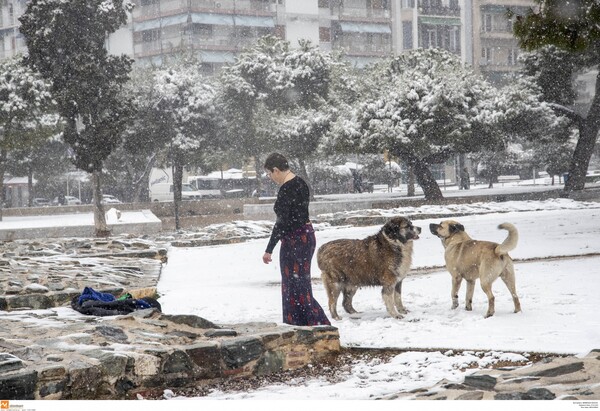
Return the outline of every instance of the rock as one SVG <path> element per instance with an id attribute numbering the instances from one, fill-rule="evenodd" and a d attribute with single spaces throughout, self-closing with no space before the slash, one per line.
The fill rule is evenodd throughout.
<path id="1" fill-rule="evenodd" d="M 124 331 L 120 328 L 107 326 L 99 326 L 95 328 L 94 332 L 100 334 L 108 339 L 112 341 L 124 343 L 127 342 L 128 338 Z"/>
<path id="2" fill-rule="evenodd" d="M 484 396 L 484 392 L 482 391 L 474 391 L 463 394 L 462 394 L 455 399 L 457 400 L 482 400 Z"/>
<path id="3" fill-rule="evenodd" d="M 67 386 L 67 379 L 61 379 L 63 380 L 45 382 L 40 385 L 39 392 L 39 396 L 43 399 L 60 399 L 62 394 Z"/>
<path id="4" fill-rule="evenodd" d="M 102 375 L 100 368 L 88 363 L 80 362 L 76 362 L 69 371 L 70 396 L 74 399 L 97 399 L 99 390 L 103 382 Z"/>
<path id="5" fill-rule="evenodd" d="M 465 377 L 463 384 L 467 386 L 472 387 L 478 388 L 486 390 L 492 390 L 495 386 L 497 382 L 497 379 L 491 376 L 487 375 L 470 375 Z"/>
<path id="6" fill-rule="evenodd" d="M 261 341 L 256 338 L 243 338 L 226 341 L 224 341 L 221 346 L 221 353 L 226 366 L 230 369 L 234 369 L 239 368 L 251 361 L 259 358 L 263 351 L 263 346 Z"/>
<path id="7" fill-rule="evenodd" d="M 205 336 L 209 338 L 223 337 L 230 336 L 236 336 L 239 334 L 235 331 L 230 329 L 217 329 L 215 330 L 210 330 L 204 333 Z"/>
<path id="8" fill-rule="evenodd" d="M 523 395 L 525 394 L 516 392 L 512 392 L 510 393 L 501 393 L 497 394 L 494 396 L 494 400 L 514 400 L 518 401 L 520 400 L 524 400 Z"/>
<path id="9" fill-rule="evenodd" d="M 284 367 L 285 359 L 285 353 L 279 352 L 267 351 L 264 355 L 259 361 L 257 365 L 256 371 L 256 375 L 266 375 L 282 371 Z"/>
<path id="10" fill-rule="evenodd" d="M 520 392 L 502 393 L 495 395 L 494 399 L 497 400 L 553 400 L 557 397 L 552 392 L 545 388 L 533 388 L 524 393 Z"/>
<path id="11" fill-rule="evenodd" d="M 24 290 L 25 292 L 36 293 L 40 293 L 40 294 L 44 293 L 48 293 L 50 290 L 46 287 L 42 285 L 38 284 L 30 284 L 26 286 L 25 285 Z"/>
<path id="12" fill-rule="evenodd" d="M 12 371 L 20 369 L 24 367 L 23 362 L 20 358 L 8 353 L 0 353 L 0 374 L 3 374 Z"/>
<path id="13" fill-rule="evenodd" d="M 168 374 L 169 373 L 181 373 L 190 374 L 193 369 L 193 363 L 185 352 L 178 350 L 176 350 L 168 356 L 163 366 L 163 372 Z"/>
<path id="14" fill-rule="evenodd" d="M 196 366 L 196 373 L 201 378 L 215 378 L 221 374 L 221 352 L 217 343 L 198 343 L 187 348 L 186 353 Z"/>
<path id="15" fill-rule="evenodd" d="M 159 319 L 164 321 L 168 321 L 172 322 L 176 324 L 183 324 L 193 328 L 209 329 L 210 328 L 218 329 L 220 327 L 209 321 L 201 317 L 193 315 L 172 315 L 162 314 Z"/>
<path id="16" fill-rule="evenodd" d="M 557 396 L 546 388 L 533 388 L 526 392 L 525 397 L 525 399 L 530 400 L 554 400 Z"/>
<path id="17" fill-rule="evenodd" d="M 9 374 L 0 376 L 0 399 L 9 400 L 13 399 L 24 400 L 35 400 L 35 392 L 37 380 L 37 372 L 33 371 L 26 372 L 15 374 Z"/>
<path id="18" fill-rule="evenodd" d="M 584 367 L 584 362 L 576 362 L 560 366 L 543 370 L 532 374 L 533 376 L 542 377 L 555 377 L 572 373 L 582 370 Z"/>

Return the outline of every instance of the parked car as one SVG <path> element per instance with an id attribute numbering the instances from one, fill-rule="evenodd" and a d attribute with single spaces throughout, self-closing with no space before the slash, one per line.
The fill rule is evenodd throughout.
<path id="1" fill-rule="evenodd" d="M 63 201 L 60 201 L 59 197 L 55 197 L 52 202 L 53 205 L 80 205 L 82 204 L 81 200 L 76 197 L 72 196 L 64 196 L 64 197 Z"/>
<path id="2" fill-rule="evenodd" d="M 198 200 L 210 198 L 224 198 L 220 190 L 195 190 L 189 183 L 182 183 L 182 200 Z M 173 184 L 167 183 L 158 183 L 150 185 L 150 198 L 152 202 L 161 201 L 173 201 L 174 196 L 173 191 L 174 191 Z"/>
<path id="3" fill-rule="evenodd" d="M 585 178 L 585 182 L 588 183 L 596 184 L 600 184 L 600 170 L 590 170 L 592 171 L 588 171 Z"/>
<path id="4" fill-rule="evenodd" d="M 45 198 L 34 198 L 32 201 L 32 205 L 35 207 L 41 207 L 50 206 L 51 204 L 50 200 Z"/>
<path id="5" fill-rule="evenodd" d="M 121 204 L 122 202 L 115 197 L 115 196 L 107 194 L 103 194 L 102 197 L 102 201 L 101 199 L 102 204 Z"/>

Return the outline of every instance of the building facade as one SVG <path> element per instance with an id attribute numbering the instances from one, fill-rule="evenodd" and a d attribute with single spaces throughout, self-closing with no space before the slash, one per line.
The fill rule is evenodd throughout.
<path id="1" fill-rule="evenodd" d="M 111 53 L 131 55 L 139 65 L 159 64 L 182 53 L 194 54 L 200 60 L 206 74 L 216 73 L 224 65 L 232 62 L 243 49 L 254 44 L 261 36 L 274 35 L 286 40 L 294 47 L 304 38 L 326 51 L 342 51 L 347 59 L 360 68 L 382 57 L 400 54 L 405 51 L 417 48 L 442 48 L 460 56 L 463 61 L 473 65 L 476 70 L 494 82 L 501 81 L 505 74 L 517 69 L 518 45 L 512 33 L 512 22 L 506 15 L 507 10 L 523 11 L 534 5 L 533 0 L 134 0 L 135 6 L 128 23 L 108 38 L 107 48 Z M 0 59 L 26 52 L 25 42 L 19 31 L 18 19 L 25 10 L 28 0 L 5 0 L 1 2 L 0 35 Z"/>
<path id="2" fill-rule="evenodd" d="M 506 75 L 516 71 L 518 67 L 519 45 L 513 34 L 513 26 L 515 17 L 509 18 L 508 11 L 512 10 L 518 14 L 522 14 L 535 5 L 533 1 L 527 0 L 473 0 L 473 19 L 472 30 L 473 56 L 472 60 L 475 70 L 491 82 L 496 84 L 504 82 Z"/>

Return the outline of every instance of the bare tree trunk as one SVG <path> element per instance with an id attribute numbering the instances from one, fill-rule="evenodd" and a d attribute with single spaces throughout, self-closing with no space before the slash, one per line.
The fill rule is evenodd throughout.
<path id="1" fill-rule="evenodd" d="M 174 163 L 172 167 L 173 179 L 174 208 L 175 214 L 175 227 L 177 231 L 181 228 L 180 223 L 180 206 L 182 198 L 181 189 L 182 191 L 183 175 L 183 166 L 179 158 L 176 155 L 174 158 Z"/>
<path id="2" fill-rule="evenodd" d="M 95 232 L 96 237 L 106 237 L 110 236 L 110 230 L 109 230 L 106 222 L 106 218 L 102 202 L 101 179 L 101 171 L 97 170 L 92 173 L 93 189 L 94 218 Z"/>
<path id="3" fill-rule="evenodd" d="M 7 153 L 6 149 L 2 148 L 0 150 L 0 222 L 3 218 L 3 209 L 5 200 L 4 185 L 4 178 L 6 167 Z"/>
<path id="4" fill-rule="evenodd" d="M 133 181 L 133 185 L 134 191 L 132 199 L 133 202 L 137 202 L 141 201 L 141 198 L 144 187 L 148 188 L 149 184 L 148 180 L 152 169 L 156 162 L 156 154 L 153 154 L 149 160 L 143 173 L 138 179 L 137 181 Z"/>
<path id="5" fill-rule="evenodd" d="M 301 178 L 304 179 L 309 188 L 309 192 L 310 200 L 314 200 L 314 191 L 313 191 L 311 182 L 309 181 L 308 174 L 305 161 L 301 158 L 298 158 L 299 165 L 300 169 L 298 174 L 300 174 Z"/>
<path id="6" fill-rule="evenodd" d="M 31 166 L 29 166 L 28 169 L 28 207 L 32 207 L 32 201 L 34 196 L 33 185 L 33 171 Z"/>
<path id="7" fill-rule="evenodd" d="M 600 127 L 600 72 L 596 79 L 596 87 L 594 98 L 590 107 L 587 118 L 585 118 L 579 128 L 580 134 L 571 162 L 569 170 L 568 178 L 565 184 L 564 191 L 568 193 L 575 190 L 583 190 L 585 183 L 585 178 L 591 157 L 593 153 Z"/>
<path id="8" fill-rule="evenodd" d="M 407 170 L 408 174 L 407 179 L 407 197 L 411 197 L 415 196 L 415 177 L 412 165 L 407 165 Z"/>
<path id="9" fill-rule="evenodd" d="M 258 154 L 254 154 L 256 155 L 253 155 L 254 160 L 254 164 L 256 176 L 256 188 L 258 195 L 257 197 L 260 197 L 260 195 L 262 188 L 262 178 L 261 178 L 263 171 L 264 171 Z"/>
<path id="10" fill-rule="evenodd" d="M 427 164 L 417 160 L 413 164 L 415 172 L 415 176 L 419 184 L 423 190 L 426 200 L 439 200 L 444 198 L 440 189 Z"/>

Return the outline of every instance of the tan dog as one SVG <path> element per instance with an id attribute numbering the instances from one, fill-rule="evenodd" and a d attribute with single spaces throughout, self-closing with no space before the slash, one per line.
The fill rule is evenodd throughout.
<path id="1" fill-rule="evenodd" d="M 447 220 L 437 224 L 430 224 L 430 231 L 441 239 L 445 250 L 446 267 L 452 276 L 452 309 L 458 308 L 458 292 L 463 279 L 467 281 L 466 302 L 466 310 L 471 311 L 475 281 L 479 278 L 481 287 L 488 298 L 488 308 L 485 318 L 495 315 L 495 298 L 492 292 L 492 284 L 499 277 L 504 281 L 513 299 L 515 313 L 521 311 L 520 302 L 516 292 L 514 267 L 512 258 L 507 253 L 516 247 L 518 240 L 518 232 L 515 226 L 509 223 L 500 224 L 497 228 L 508 230 L 508 236 L 502 244 L 486 241 L 473 240 L 465 231 L 464 226 L 456 221 Z"/>
<path id="2" fill-rule="evenodd" d="M 341 319 L 336 308 L 339 295 L 343 291 L 343 306 L 346 312 L 352 314 L 356 312 L 352 304 L 352 299 L 358 288 L 368 286 L 382 286 L 383 299 L 388 313 L 395 318 L 402 318 L 402 313 L 406 312 L 401 299 L 401 285 L 410 268 L 412 257 L 413 241 L 419 238 L 421 228 L 413 226 L 408 218 L 396 217 L 388 221 L 378 233 L 361 240 L 343 239 L 331 241 L 320 247 L 317 254 L 317 260 L 323 282 L 327 293 L 329 309 L 332 317 L 337 320 Z"/>

